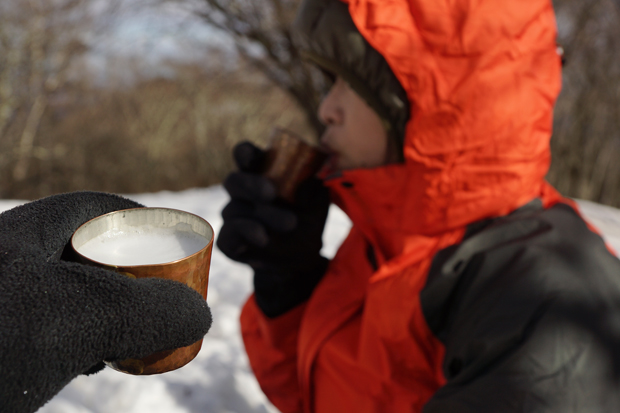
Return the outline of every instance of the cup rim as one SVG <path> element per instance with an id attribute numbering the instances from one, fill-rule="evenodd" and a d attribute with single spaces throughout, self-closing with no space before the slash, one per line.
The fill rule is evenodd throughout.
<path id="1" fill-rule="evenodd" d="M 80 225 L 73 233 L 70 240 L 71 247 L 76 254 L 88 261 L 104 266 L 116 268 L 128 268 L 152 266 L 164 266 L 173 264 L 187 259 L 201 253 L 210 247 L 214 241 L 214 229 L 208 221 L 199 215 L 186 211 L 174 208 L 160 207 L 148 207 L 140 207 L 130 208 L 113 211 L 100 215 L 89 220 Z M 82 228 L 95 220 L 102 219 L 108 216 L 123 212 L 139 210 L 146 210 L 144 209 L 155 210 L 161 210 L 177 212 L 193 216 L 204 222 L 207 225 L 211 232 L 211 237 L 205 246 L 198 251 L 190 255 L 173 261 L 169 261 L 164 263 L 150 264 L 124 265 L 119 265 L 102 262 L 91 258 L 84 255 L 78 251 L 74 244 L 74 239 L 77 232 Z"/>

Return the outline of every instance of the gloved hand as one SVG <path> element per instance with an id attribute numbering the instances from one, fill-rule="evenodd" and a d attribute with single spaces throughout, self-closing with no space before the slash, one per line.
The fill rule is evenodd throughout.
<path id="1" fill-rule="evenodd" d="M 90 192 L 81 192 L 54 196 L 26 204 L 0 214 L 0 411 L 16 413 L 34 412 L 57 393 L 76 376 L 86 372 L 94 372 L 103 367 L 102 361 L 144 357 L 152 353 L 189 345 L 202 338 L 211 326 L 211 313 L 201 295 L 183 284 L 163 279 L 133 279 L 107 270 L 62 260 L 63 252 L 73 232 L 84 222 L 108 212 L 141 206 L 135 202 L 113 195 Z"/>
<path id="2" fill-rule="evenodd" d="M 249 264 L 254 270 L 255 299 L 264 314 L 273 318 L 286 312 L 306 300 L 325 272 L 329 261 L 321 256 L 322 236 L 330 202 L 328 192 L 319 179 L 312 178 L 301 184 L 296 194 L 296 204 L 291 204 L 276 198 L 276 186 L 268 179 L 259 174 L 263 167 L 265 152 L 248 142 L 243 142 L 235 147 L 233 155 L 240 171 L 229 174 L 223 185 L 232 199 L 222 212 L 224 222 L 217 240 L 217 247 L 232 260 Z"/>

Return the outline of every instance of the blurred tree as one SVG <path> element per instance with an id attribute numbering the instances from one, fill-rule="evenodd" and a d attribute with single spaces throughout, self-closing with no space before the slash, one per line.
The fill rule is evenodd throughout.
<path id="1" fill-rule="evenodd" d="M 190 8 L 194 14 L 211 26 L 224 32 L 234 39 L 238 53 L 245 59 L 255 66 L 275 84 L 290 94 L 304 111 L 309 123 L 319 136 L 323 128 L 317 116 L 317 111 L 322 95 L 326 90 L 326 79 L 317 69 L 302 60 L 293 44 L 290 28 L 300 0 L 164 0 L 162 1 Z"/>
<path id="2" fill-rule="evenodd" d="M 28 170 L 33 159 L 49 156 L 48 149 L 36 143 L 37 132 L 51 96 L 63 88 L 68 79 L 71 63 L 78 57 L 83 55 L 89 48 L 83 40 L 93 28 L 92 21 L 95 12 L 92 1 L 84 0 L 3 0 L 0 6 L 0 141 L 3 145 L 0 166 L 4 170 L 10 165 L 12 181 L 22 181 L 28 176 Z M 110 10 L 116 2 L 108 2 L 103 8 Z"/>
<path id="3" fill-rule="evenodd" d="M 553 162 L 547 179 L 565 195 L 620 207 L 620 10 L 611 0 L 554 0 L 559 31 L 558 41 L 565 51 L 565 64 L 563 72 L 563 89 L 556 105 L 552 143 Z"/>

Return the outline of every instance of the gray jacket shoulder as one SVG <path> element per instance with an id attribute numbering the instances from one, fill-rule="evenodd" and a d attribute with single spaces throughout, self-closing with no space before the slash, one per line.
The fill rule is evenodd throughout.
<path id="1" fill-rule="evenodd" d="M 446 347 L 444 374 L 449 382 L 432 398 L 425 411 L 494 412 L 599 412 L 620 411 L 620 387 L 616 378 L 620 372 L 620 261 L 608 251 L 601 237 L 591 231 L 575 211 L 567 205 L 559 204 L 546 210 L 534 203 L 508 216 L 474 226 L 464 241 L 437 254 L 421 297 L 424 313 L 430 328 Z"/>

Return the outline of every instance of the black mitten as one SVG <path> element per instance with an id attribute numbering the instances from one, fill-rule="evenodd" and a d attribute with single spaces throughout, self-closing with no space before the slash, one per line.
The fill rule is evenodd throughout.
<path id="1" fill-rule="evenodd" d="M 234 148 L 234 156 L 240 171 L 231 173 L 224 182 L 224 186 L 232 199 L 222 212 L 224 223 L 220 231 L 217 244 L 221 251 L 233 260 L 249 264 L 254 270 L 255 297 L 258 305 L 267 317 L 275 317 L 284 313 L 306 300 L 326 270 L 328 261 L 320 255 L 322 244 L 322 235 L 329 207 L 329 193 L 320 180 L 312 178 L 302 183 L 296 194 L 296 204 L 288 203 L 277 198 L 275 184 L 259 174 L 266 153 L 245 141 Z"/>
<path id="2" fill-rule="evenodd" d="M 84 222 L 108 212 L 141 206 L 135 202 L 113 195 L 90 192 L 81 192 L 54 196 L 26 204 L 0 214 L 0 411 L 20 413 L 35 411 L 78 375 L 96 370 L 103 360 L 114 360 L 143 357 L 152 353 L 189 345 L 202 338 L 211 326 L 211 313 L 200 294 L 180 283 L 155 278 L 133 279 L 113 272 L 60 259 L 73 232 Z"/>

